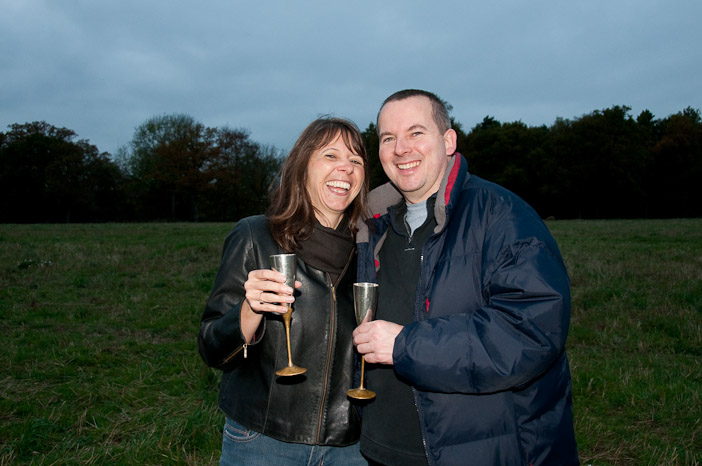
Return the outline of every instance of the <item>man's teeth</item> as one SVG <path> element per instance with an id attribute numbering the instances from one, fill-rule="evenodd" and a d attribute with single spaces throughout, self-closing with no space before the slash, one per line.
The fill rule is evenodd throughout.
<path id="1" fill-rule="evenodd" d="M 398 168 L 402 170 L 407 169 L 413 168 L 419 166 L 420 162 L 418 161 L 414 161 L 416 162 L 412 162 L 404 164 L 398 164 Z"/>
<path id="2" fill-rule="evenodd" d="M 330 181 L 326 183 L 326 185 L 331 187 L 349 190 L 351 186 L 350 183 L 341 181 Z"/>

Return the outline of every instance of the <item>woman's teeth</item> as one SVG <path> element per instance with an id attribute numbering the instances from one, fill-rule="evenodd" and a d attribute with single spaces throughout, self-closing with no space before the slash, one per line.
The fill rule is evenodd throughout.
<path id="1" fill-rule="evenodd" d="M 351 186 L 350 183 L 341 181 L 329 181 L 325 183 L 327 186 L 346 190 L 349 190 Z"/>

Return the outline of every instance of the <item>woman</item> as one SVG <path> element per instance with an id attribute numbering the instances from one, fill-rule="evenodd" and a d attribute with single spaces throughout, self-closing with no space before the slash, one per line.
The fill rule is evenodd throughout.
<path id="1" fill-rule="evenodd" d="M 226 238 L 220 269 L 203 315 L 198 340 L 200 354 L 208 365 L 223 370 L 218 403 L 226 418 L 224 430 L 221 464 L 269 465 L 282 464 L 366 465 L 358 449 L 361 419 L 344 392 L 353 386 L 354 355 L 352 332 L 356 326 L 353 309 L 352 284 L 355 279 L 354 236 L 356 221 L 364 216 L 367 191 L 367 157 L 360 132 L 352 122 L 337 118 L 321 118 L 311 123 L 301 134 L 281 169 L 279 186 L 273 191 L 269 210 L 266 214 L 240 220 Z M 277 377 L 274 372 L 288 364 L 284 325 L 280 315 L 293 303 L 291 346 L 293 363 L 308 369 L 305 374 L 292 377 Z M 294 252 L 297 257 L 296 290 L 286 286 L 284 275 L 270 269 L 269 255 Z"/>

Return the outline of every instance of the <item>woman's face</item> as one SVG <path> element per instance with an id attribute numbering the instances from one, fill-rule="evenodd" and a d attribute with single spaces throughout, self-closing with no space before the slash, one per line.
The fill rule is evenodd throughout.
<path id="1" fill-rule="evenodd" d="M 345 144 L 340 133 L 335 139 L 313 153 L 308 163 L 306 188 L 312 203 L 316 210 L 316 217 L 321 224 L 332 229 L 337 227 L 345 211 L 357 196 L 360 191 L 364 181 L 364 162 L 361 156 L 352 152 Z"/>

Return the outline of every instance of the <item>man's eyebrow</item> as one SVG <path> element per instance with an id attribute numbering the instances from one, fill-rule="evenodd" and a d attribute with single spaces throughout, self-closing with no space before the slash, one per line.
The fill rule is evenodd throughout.
<path id="1" fill-rule="evenodd" d="M 415 124 L 407 128 L 407 132 L 411 132 L 419 129 L 427 131 L 426 130 L 428 129 L 423 125 L 419 124 Z M 393 134 L 392 133 L 388 131 L 384 131 L 379 134 L 379 139 L 381 139 L 385 136 Z"/>

